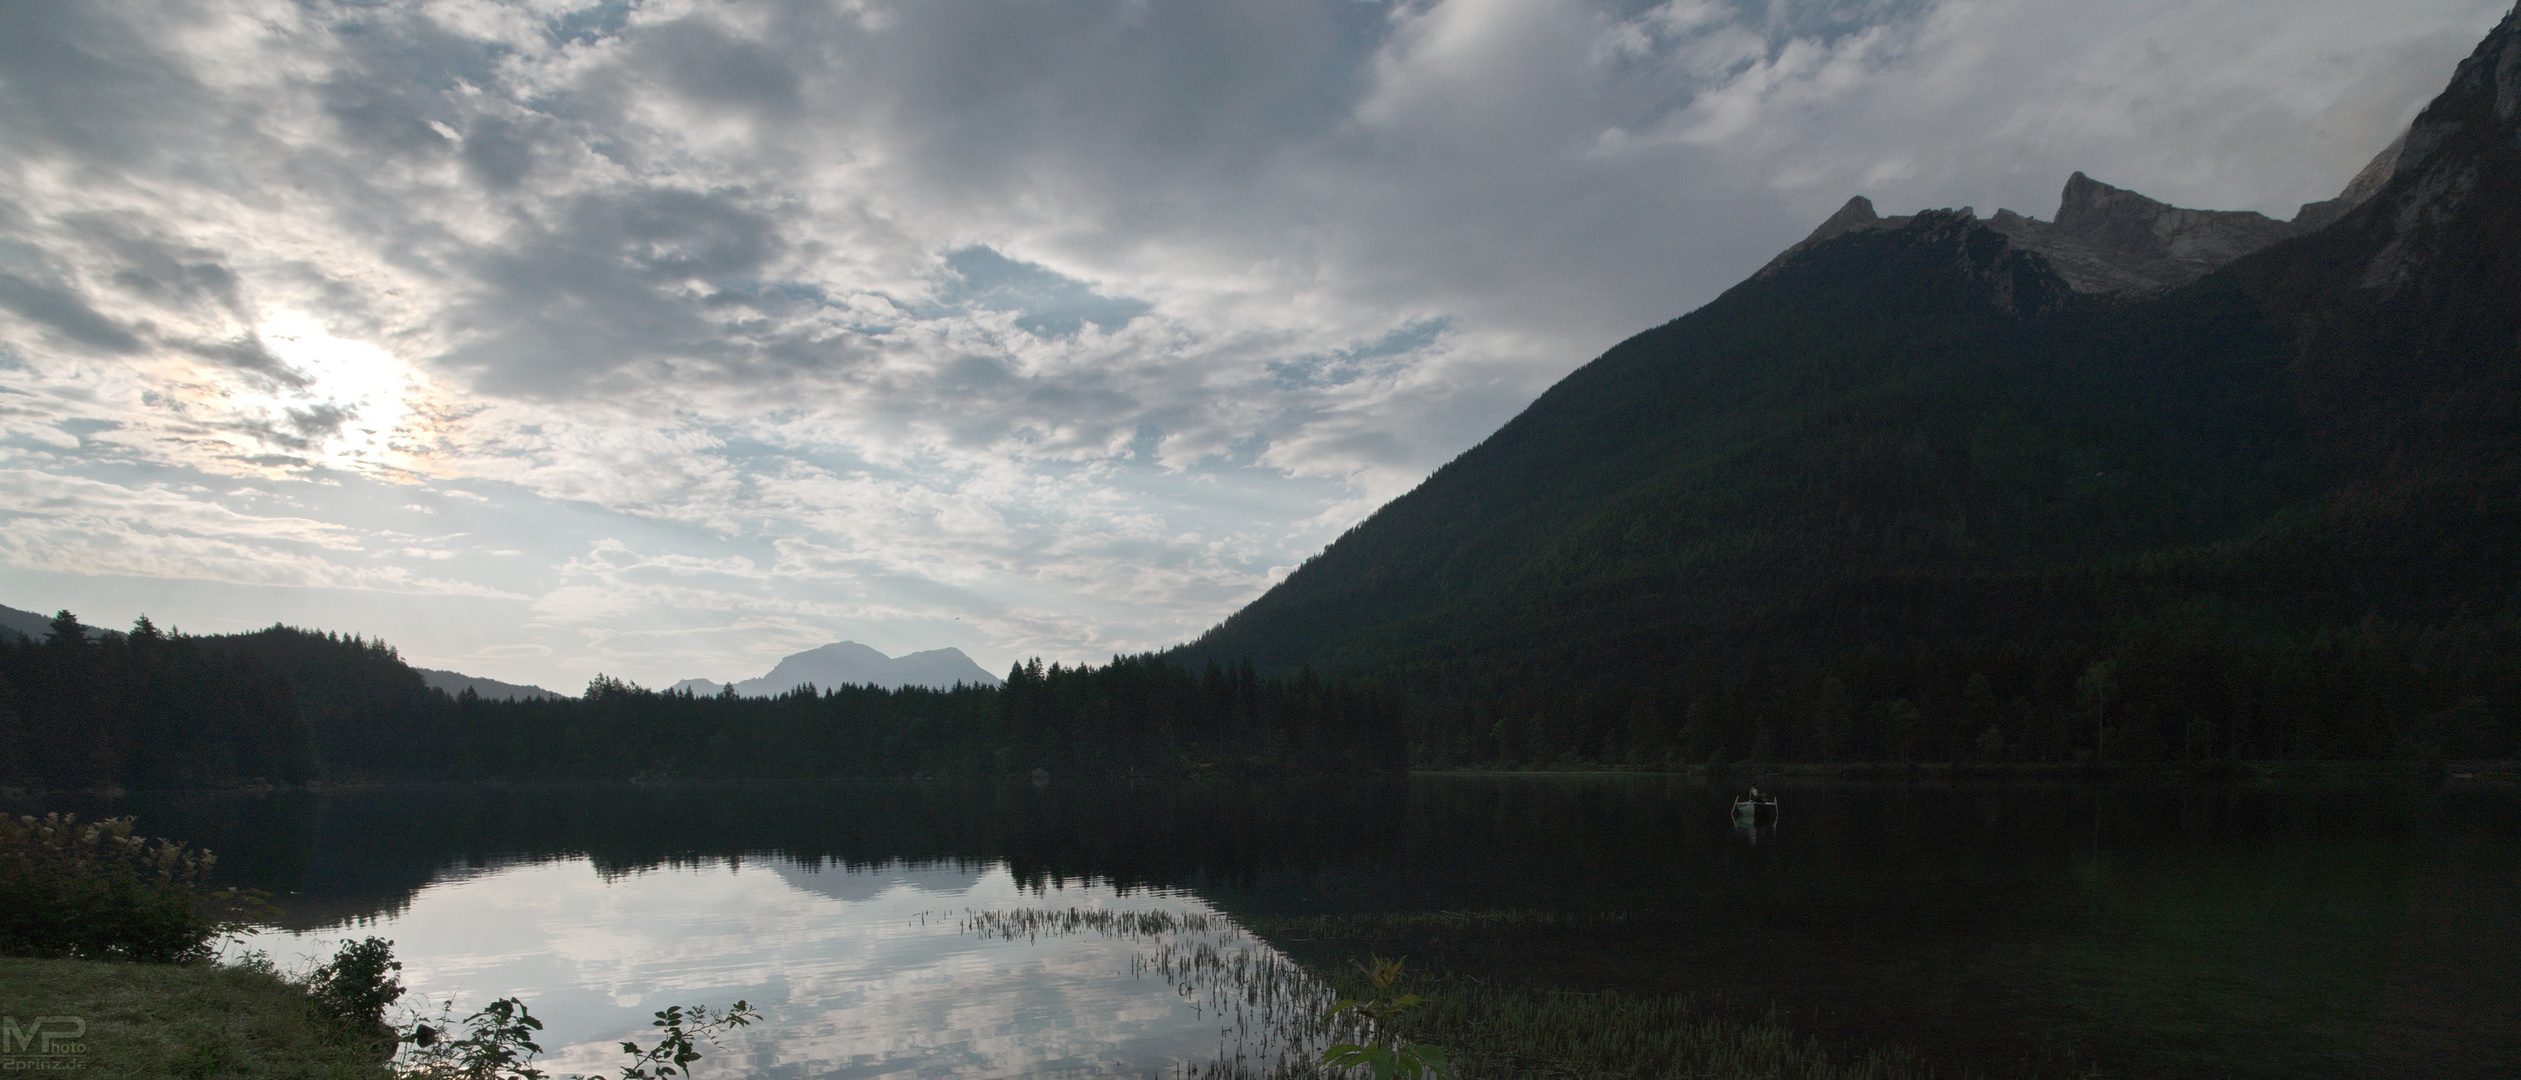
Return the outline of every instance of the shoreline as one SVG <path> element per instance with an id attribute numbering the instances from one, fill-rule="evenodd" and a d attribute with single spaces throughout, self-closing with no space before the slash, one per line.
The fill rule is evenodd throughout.
<path id="1" fill-rule="evenodd" d="M 1401 773 L 1250 776 L 1187 775 L 1178 777 L 1070 775 L 1059 783 L 1191 784 L 1466 777 L 1679 777 L 1698 783 L 1742 779 L 1931 781 L 1936 782 L 2033 780 L 2070 781 L 2166 780 L 2235 782 L 2298 781 L 2329 783 L 2387 781 L 2460 784 L 2521 782 L 2521 758 L 2436 761 L 2288 761 L 2087 763 L 2069 762 L 1786 762 L 1672 766 L 1556 764 L 1546 767 L 1496 766 L 1414 767 Z M 330 795 L 419 790 L 650 790 L 759 785 L 838 784 L 1034 784 L 1034 780 L 1013 774 L 964 776 L 798 777 L 557 778 L 522 780 L 504 778 L 325 781 L 291 785 L 260 784 L 219 787 L 49 788 L 0 785 L 0 802 L 68 798 L 117 800 L 137 795 Z"/>
<path id="2" fill-rule="evenodd" d="M 1524 768 L 1506 766 L 1411 769 L 1411 777 L 1560 777 L 1599 776 L 1678 777 L 1697 782 L 1771 778 L 1789 779 L 1929 781 L 1934 782 L 2011 780 L 2114 781 L 2123 780 L 2373 782 L 2512 782 L 2521 779 L 2521 760 L 2491 759 L 2468 761 L 2281 761 L 2126 763 L 2027 762 L 2021 763 L 1948 762 L 1942 763 L 1852 762 L 1806 763 L 1739 763 L 1677 767 L 1567 766 Z"/>

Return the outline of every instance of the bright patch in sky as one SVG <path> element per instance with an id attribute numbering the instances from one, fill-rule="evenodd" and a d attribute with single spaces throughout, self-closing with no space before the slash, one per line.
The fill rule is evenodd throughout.
<path id="1" fill-rule="evenodd" d="M 871 2 L 468 0 L 37 0 L 0 7 L 0 603 L 120 623 L 138 614 L 202 633 L 284 621 L 383 636 L 420 664 L 572 690 L 599 670 L 650 684 L 756 676 L 783 654 L 846 637 L 895 653 L 957 645 L 994 670 L 1026 656 L 1088 661 L 1194 637 L 1612 342 L 1703 304 L 1859 192 L 1891 211 L 1965 204 L 2046 214 L 2071 170 L 2181 204 L 2273 213 L 2329 196 L 2408 120 L 2508 5 L 2502 1 L 1670 0 Z"/>
<path id="2" fill-rule="evenodd" d="M 282 309 L 265 313 L 256 334 L 294 379 L 258 396 L 237 402 L 241 408 L 260 411 L 268 420 L 285 420 L 299 426 L 307 436 L 309 457 L 341 469 L 396 462 L 398 448 L 408 448 L 415 432 L 406 427 L 432 397 L 427 378 L 373 343 L 336 337 L 321 322 L 303 313 Z"/>

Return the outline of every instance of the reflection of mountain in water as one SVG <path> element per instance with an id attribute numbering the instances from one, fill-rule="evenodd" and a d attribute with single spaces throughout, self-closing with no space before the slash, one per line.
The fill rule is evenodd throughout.
<path id="1" fill-rule="evenodd" d="M 986 873 L 985 865 L 965 862 L 950 864 L 895 864 L 867 867 L 785 861 L 773 867 L 776 874 L 792 886 L 844 902 L 867 901 L 898 887 L 942 897 L 958 897 L 970 891 Z"/>

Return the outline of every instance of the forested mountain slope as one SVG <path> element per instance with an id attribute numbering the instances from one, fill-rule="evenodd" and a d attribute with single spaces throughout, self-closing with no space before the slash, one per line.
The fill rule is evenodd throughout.
<path id="1" fill-rule="evenodd" d="M 1810 243 L 1698 311 L 1630 339 L 1571 375 L 1499 431 L 1359 526 L 1180 655 L 1380 678 L 1410 693 L 1423 760 L 1591 759 L 2353 756 L 2510 750 L 2521 694 L 2515 611 L 2521 572 L 2521 31 L 2508 16 L 2381 163 L 2351 210 L 2327 203 L 2290 225 L 2175 210 L 2077 178 L 2056 227 L 1947 210 L 1882 221 L 1854 204 Z M 2053 262 L 2080 198 L 2218 234 L 2239 260 L 2171 289 L 2107 292 L 2112 275 Z"/>

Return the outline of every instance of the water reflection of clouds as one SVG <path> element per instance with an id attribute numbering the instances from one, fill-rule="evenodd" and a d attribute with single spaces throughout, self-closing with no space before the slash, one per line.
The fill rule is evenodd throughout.
<path id="1" fill-rule="evenodd" d="M 1187 893 L 1076 883 L 1036 887 L 1016 881 L 1002 864 L 849 867 L 777 861 L 721 861 L 605 878 L 579 858 L 445 878 L 416 895 L 407 910 L 367 928 L 267 933 L 251 944 L 282 958 L 326 954 L 338 939 L 373 934 L 394 940 L 412 996 L 469 1009 L 498 996 L 519 995 L 545 1023 L 546 1067 L 556 1073 L 610 1071 L 622 1038 L 643 1038 L 651 1012 L 670 1004 L 753 1002 L 765 1018 L 704 1060 L 700 1074 L 793 1078 L 920 1076 L 1158 1075 L 1218 1050 L 1218 1024 L 1184 1004 L 1164 979 L 1135 977 L 1131 963 L 1145 943 L 1091 933 L 1011 941 L 962 933 L 966 912 L 1022 907 L 1212 912 Z"/>

